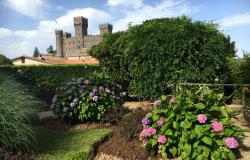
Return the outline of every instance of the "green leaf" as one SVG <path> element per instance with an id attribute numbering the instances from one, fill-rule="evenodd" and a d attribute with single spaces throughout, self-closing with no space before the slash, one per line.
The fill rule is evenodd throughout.
<path id="1" fill-rule="evenodd" d="M 232 160 L 236 160 L 236 155 L 231 151 L 229 151 L 228 156 L 229 159 Z"/>
<path id="2" fill-rule="evenodd" d="M 152 147 L 154 147 L 157 143 L 158 142 L 154 139 L 152 139 L 151 142 Z"/>
<path id="3" fill-rule="evenodd" d="M 175 121 L 173 123 L 173 128 L 177 130 L 179 129 L 179 123 Z"/>
<path id="4" fill-rule="evenodd" d="M 167 135 L 172 135 L 172 131 L 173 130 L 169 129 L 164 133 Z"/>
<path id="5" fill-rule="evenodd" d="M 220 146 L 224 145 L 224 141 L 222 140 L 215 140 L 216 144 Z"/>
<path id="6" fill-rule="evenodd" d="M 201 110 L 205 108 L 205 105 L 202 103 L 198 103 L 194 105 L 195 107 L 196 108 Z"/>
<path id="7" fill-rule="evenodd" d="M 177 151 L 176 147 L 172 147 L 174 148 L 169 149 L 170 151 L 173 155 L 174 157 L 177 153 Z"/>
<path id="8" fill-rule="evenodd" d="M 220 158 L 220 152 L 216 151 L 215 150 L 212 154 L 212 157 L 216 160 Z"/>
<path id="9" fill-rule="evenodd" d="M 161 101 L 166 101 L 167 99 L 168 98 L 164 95 L 161 96 Z"/>
<path id="10" fill-rule="evenodd" d="M 209 137 L 203 137 L 202 140 L 203 142 L 209 145 L 212 145 L 212 139 Z"/>
<path id="11" fill-rule="evenodd" d="M 190 144 L 186 143 L 183 148 L 184 151 L 186 156 L 189 156 L 191 152 L 191 148 L 192 149 Z"/>
<path id="12" fill-rule="evenodd" d="M 221 111 L 220 107 L 216 106 L 212 106 L 209 110 L 210 111 Z"/>

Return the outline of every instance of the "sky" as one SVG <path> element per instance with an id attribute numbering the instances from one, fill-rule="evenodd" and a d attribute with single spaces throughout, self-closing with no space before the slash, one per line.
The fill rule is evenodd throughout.
<path id="1" fill-rule="evenodd" d="M 24 55 L 32 56 L 36 45 L 41 53 L 45 53 L 47 48 L 52 44 L 55 50 L 55 29 L 62 29 L 65 31 L 70 32 L 74 35 L 73 17 L 78 16 L 83 16 L 89 19 L 88 34 L 99 34 L 99 24 L 105 23 L 109 23 L 113 24 L 113 32 L 115 32 L 127 29 L 129 22 L 133 25 L 142 23 L 145 20 L 164 17 L 175 17 L 185 15 L 191 17 L 194 21 L 198 20 L 217 23 L 221 32 L 230 36 L 232 41 L 236 41 L 237 55 L 242 57 L 242 50 L 250 51 L 250 0 L 0 0 L 0 52 L 9 58 L 12 58 Z"/>

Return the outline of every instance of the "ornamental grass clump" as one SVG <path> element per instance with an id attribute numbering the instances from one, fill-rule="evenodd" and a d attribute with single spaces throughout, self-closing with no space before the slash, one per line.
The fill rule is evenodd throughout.
<path id="1" fill-rule="evenodd" d="M 8 76 L 1 73 L 0 80 L 0 148 L 2 147 L 8 150 L 13 152 L 20 151 L 30 151 L 36 148 L 36 139 L 34 135 L 33 127 L 31 127 L 39 121 L 38 117 L 36 113 L 37 106 L 41 106 L 41 102 L 37 101 L 30 95 L 29 95 L 24 86 L 14 80 L 13 77 Z"/>
<path id="2" fill-rule="evenodd" d="M 147 114 L 142 121 L 142 125 L 143 129 L 139 136 L 143 146 L 151 151 L 155 155 L 159 154 L 161 156 L 165 158 L 195 159 L 201 160 L 206 159 L 218 160 L 219 159 L 236 159 L 236 154 L 239 143 L 235 137 L 239 136 L 243 136 L 243 130 L 232 123 L 231 118 L 235 117 L 231 109 L 224 106 L 223 103 L 224 98 L 223 94 L 218 94 L 211 90 L 207 89 L 202 89 L 197 93 L 190 91 L 183 91 L 172 96 L 162 96 L 161 101 L 152 112 Z"/>
<path id="3" fill-rule="evenodd" d="M 107 112 L 111 110 L 121 106 L 125 93 L 121 92 L 121 87 L 113 82 L 107 80 L 96 78 L 89 78 L 85 79 L 81 78 L 72 78 L 67 84 L 66 86 L 61 87 L 57 89 L 57 93 L 52 100 L 51 108 L 55 115 L 64 120 L 72 122 L 81 122 L 100 121 L 104 117 Z"/>

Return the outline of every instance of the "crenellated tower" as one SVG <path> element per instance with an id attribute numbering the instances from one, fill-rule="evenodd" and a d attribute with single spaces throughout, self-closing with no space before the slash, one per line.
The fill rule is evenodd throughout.
<path id="1" fill-rule="evenodd" d="M 64 56 L 63 51 L 63 30 L 55 30 L 56 38 L 56 56 L 61 57 L 63 57 Z"/>
<path id="2" fill-rule="evenodd" d="M 107 23 L 108 24 L 103 24 L 99 25 L 100 35 L 102 35 L 106 33 L 112 33 L 113 26 L 112 25 Z"/>
<path id="3" fill-rule="evenodd" d="M 74 17 L 74 21 L 75 33 L 75 37 L 80 37 L 87 36 L 88 32 L 87 34 L 88 23 L 88 19 L 84 17 L 80 16 L 78 17 Z"/>

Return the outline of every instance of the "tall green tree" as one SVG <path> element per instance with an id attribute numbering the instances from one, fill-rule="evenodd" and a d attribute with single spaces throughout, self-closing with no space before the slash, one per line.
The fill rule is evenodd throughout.
<path id="1" fill-rule="evenodd" d="M 49 54 L 53 54 L 54 50 L 53 51 L 53 46 L 51 44 L 47 49 L 47 53 Z"/>
<path id="2" fill-rule="evenodd" d="M 8 65 L 12 64 L 11 60 L 7 58 L 7 57 L 0 53 L 0 65 Z"/>
<path id="3" fill-rule="evenodd" d="M 33 57 L 37 57 L 41 54 L 40 53 L 37 47 L 36 46 L 33 53 Z"/>

